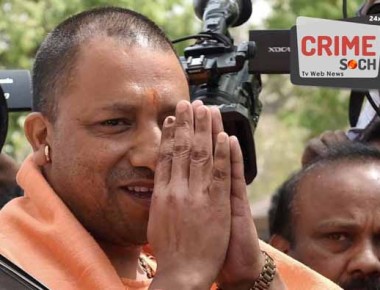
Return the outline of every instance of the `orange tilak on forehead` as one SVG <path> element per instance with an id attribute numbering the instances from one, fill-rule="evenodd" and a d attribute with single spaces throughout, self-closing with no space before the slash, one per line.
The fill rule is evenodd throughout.
<path id="1" fill-rule="evenodd" d="M 152 108 L 158 109 L 158 108 L 160 104 L 160 97 L 158 93 L 155 89 L 147 89 L 145 94 L 146 96 L 146 105 Z"/>

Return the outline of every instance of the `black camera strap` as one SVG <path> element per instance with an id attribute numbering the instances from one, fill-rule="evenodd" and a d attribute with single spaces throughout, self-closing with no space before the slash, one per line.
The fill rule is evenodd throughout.
<path id="1" fill-rule="evenodd" d="M 1 87 L 0 85 L 0 153 L 1 151 L 3 146 L 7 135 L 8 125 L 8 112 L 7 103 L 5 99 L 5 96 Z"/>

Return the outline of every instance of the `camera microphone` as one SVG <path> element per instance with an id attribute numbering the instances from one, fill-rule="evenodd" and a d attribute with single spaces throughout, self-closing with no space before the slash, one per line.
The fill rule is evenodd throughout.
<path id="1" fill-rule="evenodd" d="M 233 27 L 238 26 L 242 24 L 247 21 L 250 17 L 252 12 L 252 7 L 251 0 L 193 0 L 194 8 L 196 14 L 199 19 L 203 20 L 204 24 L 203 31 L 208 31 L 225 34 L 228 27 Z"/>

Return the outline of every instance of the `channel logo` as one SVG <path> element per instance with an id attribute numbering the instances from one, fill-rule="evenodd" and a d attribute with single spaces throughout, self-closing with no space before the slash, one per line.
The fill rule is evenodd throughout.
<path id="1" fill-rule="evenodd" d="M 291 44 L 291 56 L 292 60 L 291 73 L 291 79 L 294 84 L 307 85 L 319 85 L 336 86 L 354 88 L 362 88 L 364 83 L 367 85 L 371 82 L 373 86 L 379 87 L 380 38 L 380 26 L 366 23 L 299 17 L 297 20 L 297 26 L 291 30 L 292 39 Z M 363 84 L 360 80 L 366 80 Z"/>

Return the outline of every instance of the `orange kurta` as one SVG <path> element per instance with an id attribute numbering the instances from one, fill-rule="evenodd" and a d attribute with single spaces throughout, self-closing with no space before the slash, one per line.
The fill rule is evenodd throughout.
<path id="1" fill-rule="evenodd" d="M 52 189 L 42 175 L 40 170 L 34 163 L 31 157 L 28 157 L 23 164 L 17 176 L 18 183 L 24 189 L 25 195 L 9 202 L 0 212 L 0 253 L 30 274 L 51 289 L 126 290 L 147 290 L 151 281 L 136 281 L 120 278 L 117 274 L 110 261 L 97 243 L 75 218 L 70 211 Z M 262 248 L 268 252 L 275 260 L 282 278 L 290 289 L 326 290 L 341 289 L 335 284 L 266 244 L 262 243 Z"/>

